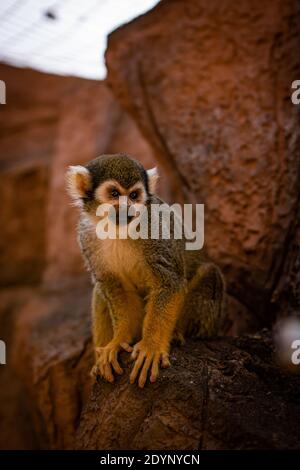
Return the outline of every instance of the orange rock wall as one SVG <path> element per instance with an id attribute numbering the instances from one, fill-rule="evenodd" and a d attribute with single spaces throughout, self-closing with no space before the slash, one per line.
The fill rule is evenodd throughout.
<path id="1" fill-rule="evenodd" d="M 161 163 L 171 168 L 172 185 L 180 190 L 183 200 L 205 203 L 205 246 L 210 256 L 221 264 L 226 275 L 229 292 L 251 311 L 261 324 L 268 324 L 278 306 L 274 304 L 282 292 L 283 267 L 295 240 L 299 205 L 300 145 L 300 107 L 293 105 L 290 98 L 292 81 L 300 77 L 300 3 L 296 0 L 253 1 L 211 0 L 171 1 L 163 0 L 150 12 L 113 32 L 109 38 L 106 56 L 108 71 L 108 82 L 121 103 L 132 115 L 157 152 Z"/>
<path id="2" fill-rule="evenodd" d="M 0 76 L 7 84 L 7 104 L 1 107 L 0 159 L 2 183 L 0 187 L 2 206 L 0 223 L 2 232 L 0 244 L 1 269 L 0 274 L 0 285 L 7 286 L 39 283 L 40 281 L 55 283 L 67 278 L 85 273 L 76 240 L 76 227 L 77 215 L 65 190 L 64 174 L 68 165 L 82 164 L 102 153 L 126 152 L 141 160 L 148 169 L 156 164 L 153 151 L 129 116 L 123 112 L 111 93 L 103 82 L 56 76 L 0 65 Z M 164 196 L 168 197 L 168 185 L 164 182 Z"/>

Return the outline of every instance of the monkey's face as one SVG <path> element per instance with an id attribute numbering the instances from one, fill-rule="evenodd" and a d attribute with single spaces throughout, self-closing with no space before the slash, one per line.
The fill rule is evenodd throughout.
<path id="1" fill-rule="evenodd" d="M 133 210 L 129 211 L 131 206 L 136 206 L 140 204 L 144 205 L 147 201 L 149 194 L 147 193 L 145 185 L 140 180 L 128 188 L 123 186 L 119 181 L 113 179 L 104 182 L 98 186 L 95 192 L 95 198 L 100 205 L 107 204 L 114 210 L 109 213 L 114 213 L 114 220 L 117 225 L 128 223 L 135 217 Z"/>
<path id="2" fill-rule="evenodd" d="M 99 218 L 96 213 L 99 206 L 108 204 L 112 207 L 116 214 L 116 223 L 120 223 L 120 210 L 126 204 L 128 209 L 133 205 L 146 204 L 150 194 L 154 192 L 157 179 L 157 174 L 156 169 L 146 171 L 140 163 L 124 155 L 104 155 L 93 160 L 84 166 L 77 166 L 69 167 L 67 174 L 67 182 L 69 192 L 75 204 L 81 208 L 93 221 L 98 222 Z M 134 218 L 134 215 L 127 215 L 127 224 Z"/>

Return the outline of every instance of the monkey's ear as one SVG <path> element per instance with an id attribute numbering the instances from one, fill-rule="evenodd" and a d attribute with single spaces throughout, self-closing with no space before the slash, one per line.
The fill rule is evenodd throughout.
<path id="1" fill-rule="evenodd" d="M 81 203 L 82 198 L 87 197 L 88 193 L 91 189 L 91 175 L 89 171 L 84 167 L 79 165 L 77 166 L 69 166 L 69 167 L 66 173 L 66 177 L 67 189 L 72 199 L 77 203 Z"/>
<path id="2" fill-rule="evenodd" d="M 151 193 L 155 193 L 156 191 L 157 183 L 159 179 L 159 174 L 156 166 L 154 168 L 147 170 L 148 179 L 149 191 Z"/>

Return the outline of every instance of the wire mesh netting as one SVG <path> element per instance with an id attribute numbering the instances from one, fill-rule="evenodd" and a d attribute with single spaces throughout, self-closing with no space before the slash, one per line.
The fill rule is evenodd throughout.
<path id="1" fill-rule="evenodd" d="M 66 75 L 74 75 L 88 78 L 99 79 L 104 78 L 106 74 L 104 58 L 104 53 L 106 46 L 107 34 L 122 24 L 145 12 L 156 4 L 159 0 L 25 0 L 0 0 L 0 61 L 17 66 L 34 68 L 48 72 Z"/>

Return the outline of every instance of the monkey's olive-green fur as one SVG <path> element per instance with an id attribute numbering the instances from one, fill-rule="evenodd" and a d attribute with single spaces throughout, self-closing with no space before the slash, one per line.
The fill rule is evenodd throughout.
<path id="1" fill-rule="evenodd" d="M 126 195 L 136 187 L 147 209 L 148 225 L 151 226 L 151 205 L 164 203 L 154 193 L 153 172 L 147 172 L 139 162 L 125 155 L 102 155 L 88 163 L 83 167 L 72 167 L 68 176 L 70 194 L 80 208 L 80 219 L 78 227 L 78 239 L 86 264 L 92 275 L 94 284 L 93 305 L 93 335 L 95 350 L 95 364 L 92 374 L 100 375 L 111 383 L 114 379 L 114 373 L 121 374 L 122 370 L 118 360 L 118 353 L 122 347 L 129 352 L 133 346 L 133 357 L 135 361 L 130 379 L 132 382 L 138 377 L 139 386 L 143 388 L 148 376 L 151 382 L 155 381 L 159 372 L 159 365 L 168 366 L 169 362 L 168 356 L 172 339 L 182 342 L 187 336 L 207 337 L 217 334 L 221 318 L 224 295 L 224 280 L 218 267 L 204 258 L 199 251 L 185 251 L 185 239 L 176 240 L 172 229 L 170 239 L 112 239 L 100 240 L 96 234 L 96 209 L 100 203 L 105 203 L 106 184 L 114 184 Z"/>

